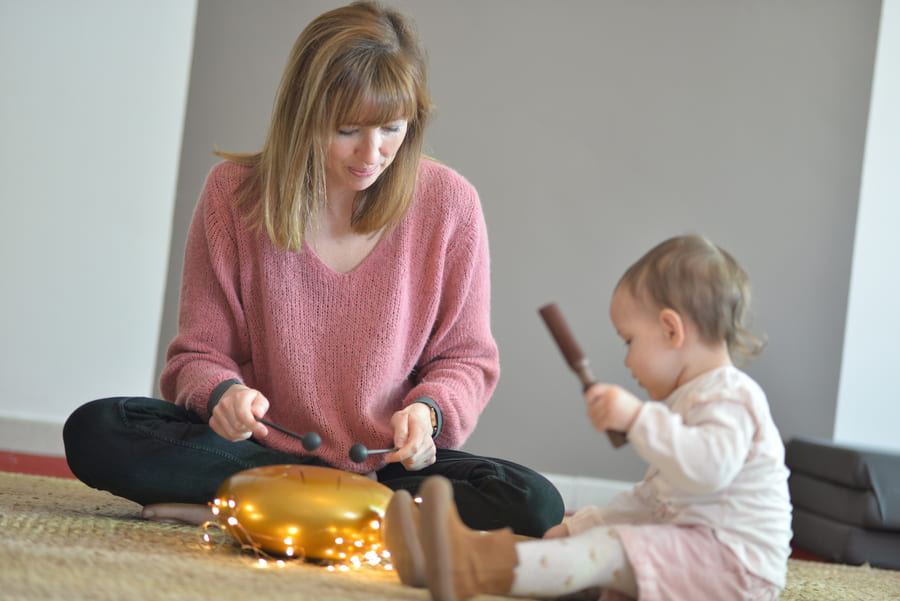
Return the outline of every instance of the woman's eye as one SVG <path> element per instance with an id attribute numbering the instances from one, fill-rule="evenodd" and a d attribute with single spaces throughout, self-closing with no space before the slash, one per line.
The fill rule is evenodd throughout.
<path id="1" fill-rule="evenodd" d="M 338 130 L 338 134 L 343 136 L 347 136 L 352 135 L 358 131 L 354 128 L 339 128 Z"/>
<path id="2" fill-rule="evenodd" d="M 398 133 L 404 130 L 407 124 L 406 121 L 399 120 L 401 121 L 397 121 L 383 125 L 382 128 L 383 131 L 389 133 Z"/>

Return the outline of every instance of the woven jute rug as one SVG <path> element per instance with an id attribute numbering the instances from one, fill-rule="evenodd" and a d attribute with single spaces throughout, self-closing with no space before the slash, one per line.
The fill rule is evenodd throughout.
<path id="1" fill-rule="evenodd" d="M 378 568 L 364 568 L 347 572 L 332 572 L 323 567 L 294 560 L 279 568 L 271 562 L 262 568 L 256 558 L 225 539 L 223 545 L 205 546 L 200 528 L 142 521 L 138 504 L 90 488 L 77 481 L 0 472 L 0 599 L 37 601 L 89 599 L 119 601 L 176 600 L 248 601 L 256 598 L 271 601 L 377 601 L 428 600 L 428 591 L 402 586 L 395 573 Z M 781 601 L 900 601 L 900 572 L 790 560 L 787 589 L 782 593 Z M 485 601 L 503 598 L 484 596 Z"/>

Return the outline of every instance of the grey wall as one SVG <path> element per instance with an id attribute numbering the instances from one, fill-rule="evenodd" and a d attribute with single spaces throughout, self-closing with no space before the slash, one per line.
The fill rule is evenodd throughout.
<path id="1" fill-rule="evenodd" d="M 391 3 L 413 17 L 430 55 L 430 83 L 439 110 L 428 137 L 428 151 L 469 178 L 481 194 L 492 244 L 494 332 L 500 346 L 503 372 L 500 385 L 466 450 L 518 460 L 543 471 L 624 479 L 640 478 L 644 465 L 630 449 L 615 451 L 586 423 L 578 387 L 536 314 L 539 305 L 558 301 L 600 376 L 639 391 L 622 364 L 624 349 L 608 322 L 607 304 L 613 285 L 627 265 L 662 238 L 689 231 L 703 232 L 736 254 L 755 282 L 757 329 L 770 337 L 769 349 L 748 368 L 768 391 L 775 420 L 785 435 L 832 436 L 864 140 L 880 5 L 878 1 L 713 2 L 458 0 L 454 2 L 399 0 Z M 157 372 L 175 328 L 181 256 L 187 224 L 216 147 L 236 151 L 256 150 L 263 139 L 277 82 L 293 39 L 312 17 L 344 2 L 200 0 Z"/>

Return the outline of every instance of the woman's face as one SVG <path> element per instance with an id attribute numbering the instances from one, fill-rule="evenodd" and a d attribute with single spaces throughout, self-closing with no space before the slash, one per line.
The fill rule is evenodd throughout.
<path id="1" fill-rule="evenodd" d="M 331 138 L 326 164 L 326 184 L 329 197 L 333 194 L 355 194 L 369 188 L 391 164 L 407 133 L 408 122 L 401 118 L 384 124 L 365 126 L 350 124 L 340 125 Z"/>

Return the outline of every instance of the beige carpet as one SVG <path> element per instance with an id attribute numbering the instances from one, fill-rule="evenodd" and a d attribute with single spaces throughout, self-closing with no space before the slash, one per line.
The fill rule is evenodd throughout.
<path id="1" fill-rule="evenodd" d="M 254 558 L 230 544 L 205 549 L 198 528 L 152 523 L 139 519 L 139 505 L 89 488 L 77 481 L 0 472 L 0 599 L 37 601 L 90 599 L 120 601 L 173 600 L 246 601 L 256 599 L 271 601 L 377 601 L 428 600 L 428 592 L 400 585 L 395 574 L 377 569 L 364 569 L 338 574 L 317 566 L 294 561 L 283 567 L 257 567 Z M 788 586 L 781 596 L 782 601 L 900 601 L 900 572 L 790 560 Z M 487 601 L 500 597 L 481 597 Z"/>

